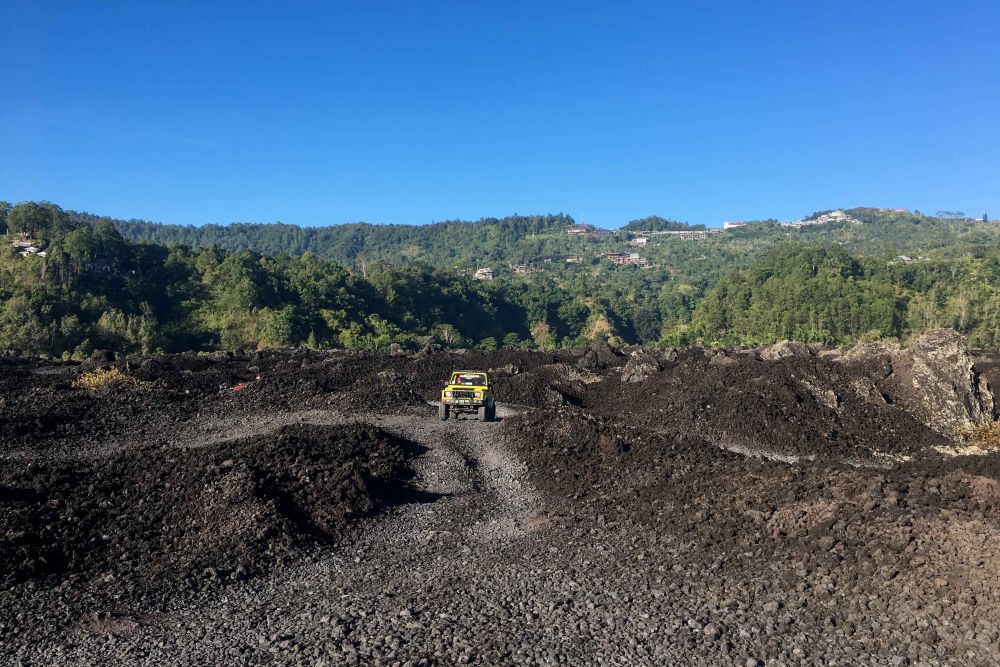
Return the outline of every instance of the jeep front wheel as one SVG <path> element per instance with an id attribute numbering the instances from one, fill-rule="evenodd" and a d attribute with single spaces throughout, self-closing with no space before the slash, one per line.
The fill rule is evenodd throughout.
<path id="1" fill-rule="evenodd" d="M 438 406 L 438 415 L 440 420 L 445 421 L 449 418 L 449 406 L 444 404 Z"/>

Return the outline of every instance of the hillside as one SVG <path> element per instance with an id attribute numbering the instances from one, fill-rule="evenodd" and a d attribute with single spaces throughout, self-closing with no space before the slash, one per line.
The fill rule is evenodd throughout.
<path id="1" fill-rule="evenodd" d="M 448 221 L 422 225 L 376 225 L 360 223 L 315 227 L 304 227 L 282 224 L 246 224 L 190 226 L 164 225 L 142 221 L 111 220 L 126 239 L 167 245 L 178 244 L 197 248 L 214 246 L 227 251 L 249 250 L 270 255 L 301 255 L 307 252 L 343 263 L 386 262 L 398 265 L 414 261 L 425 261 L 444 266 L 466 265 L 490 261 L 504 261 L 517 255 L 519 244 L 526 239 L 549 233 L 558 234 L 575 222 L 568 215 L 510 216 L 502 219 L 488 218 L 476 222 Z M 85 214 L 75 214 L 76 219 L 92 222 L 99 218 Z"/>
<path id="2" fill-rule="evenodd" d="M 628 222 L 612 234 L 595 236 L 566 234 L 575 221 L 565 214 L 485 218 L 478 221 L 449 221 L 420 225 L 375 225 L 363 223 L 310 227 L 273 223 L 190 226 L 161 224 L 137 220 L 122 220 L 69 211 L 72 219 L 93 224 L 99 221 L 111 222 L 127 240 L 168 245 L 180 244 L 195 248 L 214 246 L 226 251 L 249 250 L 270 255 L 286 254 L 297 256 L 307 252 L 343 263 L 383 261 L 396 265 L 422 260 L 440 267 L 474 267 L 491 263 L 529 263 L 584 254 L 585 258 L 603 252 L 621 251 L 642 232 L 704 231 L 705 227 L 652 216 Z M 958 248 L 960 252 L 1000 241 L 1000 225 L 886 209 L 845 208 L 846 220 L 802 226 L 783 225 L 773 221 L 752 221 L 721 236 L 702 239 L 698 249 L 725 252 L 719 264 L 785 240 L 841 244 L 848 252 L 875 256 L 918 255 Z M 674 255 L 686 239 L 666 234 L 653 235 L 642 253 L 654 262 Z M 823 216 L 818 212 L 805 218 L 807 222 Z"/>
<path id="3" fill-rule="evenodd" d="M 388 349 L 394 343 L 413 350 L 434 343 L 450 347 L 570 347 L 598 340 L 653 345 L 770 343 L 784 338 L 841 345 L 860 340 L 905 339 L 935 327 L 952 327 L 966 335 L 975 347 L 1000 345 L 1000 225 L 870 209 L 849 209 L 843 219 L 824 224 L 782 225 L 770 220 L 716 233 L 659 219 L 636 221 L 625 230 L 610 233 L 575 225 L 569 216 L 537 216 L 407 227 L 352 226 L 306 229 L 289 226 L 173 227 L 66 212 L 54 205 L 28 202 L 0 208 L 0 232 L 9 232 L 0 253 L 0 349 L 21 353 L 84 357 L 96 349 L 145 352 L 295 346 Z M 197 247 L 217 236 L 232 248 Z M 134 242 L 137 229 L 163 243 Z M 241 248 L 253 243 L 272 248 L 274 255 Z M 474 271 L 490 268 L 495 279 L 477 280 Z"/>

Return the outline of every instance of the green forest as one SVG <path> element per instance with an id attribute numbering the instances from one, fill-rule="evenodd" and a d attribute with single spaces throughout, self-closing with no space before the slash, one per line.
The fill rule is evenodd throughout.
<path id="1" fill-rule="evenodd" d="M 1000 347 L 1000 224 L 878 209 L 847 209 L 854 221 L 792 228 L 767 220 L 703 239 L 685 240 L 667 233 L 703 229 L 655 216 L 629 222 L 616 234 L 568 235 L 574 220 L 563 214 L 445 222 L 420 226 L 355 224 L 310 228 L 279 224 L 188 227 L 119 220 L 70 211 L 45 202 L 0 203 L 0 352 L 80 359 L 99 349 L 142 353 L 283 346 L 388 350 L 393 343 L 411 351 L 425 346 L 552 349 L 600 340 L 656 346 L 757 344 L 787 339 L 845 345 L 862 340 L 905 340 L 932 327 L 955 327 L 979 347 Z M 616 265 L 605 258 L 609 252 L 634 252 L 650 260 L 650 267 Z M 494 270 L 494 280 L 476 280 L 472 272 L 485 266 Z M 638 244 L 639 232 L 661 231 Z"/>

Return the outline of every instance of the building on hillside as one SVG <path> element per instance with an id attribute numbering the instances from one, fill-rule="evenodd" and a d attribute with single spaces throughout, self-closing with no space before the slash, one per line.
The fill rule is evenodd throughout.
<path id="1" fill-rule="evenodd" d="M 614 235 L 616 232 L 612 230 L 597 228 L 589 224 L 577 224 L 567 229 L 566 233 L 571 236 L 586 237 L 605 237 Z"/>
<path id="2" fill-rule="evenodd" d="M 495 276 L 493 271 L 490 267 L 485 267 L 477 270 L 473 275 L 474 279 L 481 280 L 487 280 L 485 281 L 493 280 Z"/>
<path id="3" fill-rule="evenodd" d="M 565 262 L 569 264 L 578 264 L 583 262 L 583 258 L 579 256 L 571 256 L 566 258 Z"/>
<path id="4" fill-rule="evenodd" d="M 697 230 L 681 230 L 661 231 L 653 232 L 653 234 L 667 236 L 673 238 L 678 238 L 684 240 L 694 240 L 703 239 L 723 233 L 723 229 L 716 228 L 711 229 Z"/>
<path id="5" fill-rule="evenodd" d="M 727 230 L 734 229 L 746 226 L 748 222 L 736 221 L 725 221 L 723 224 L 723 230 Z"/>
<path id="6" fill-rule="evenodd" d="M 785 226 L 795 228 L 827 224 L 837 222 L 847 222 L 860 224 L 860 221 L 850 216 L 842 210 L 835 210 L 807 220 L 802 220 L 786 223 L 781 223 Z"/>
<path id="7" fill-rule="evenodd" d="M 514 274 L 525 274 L 530 272 L 531 268 L 529 264 L 523 263 L 513 264 L 512 267 Z"/>
<path id="8" fill-rule="evenodd" d="M 693 240 L 706 238 L 710 235 L 707 230 L 703 231 L 699 230 L 697 231 L 681 231 L 668 235 L 672 238 L 678 238 L 684 240 Z"/>
<path id="9" fill-rule="evenodd" d="M 607 253 L 606 257 L 615 264 L 622 265 L 636 265 L 644 267 L 649 266 L 649 260 L 640 256 L 636 253 Z"/>
<path id="10" fill-rule="evenodd" d="M 639 237 L 627 242 L 631 245 L 641 247 L 647 245 L 649 238 L 644 236 Z"/>
<path id="11" fill-rule="evenodd" d="M 632 253 L 629 258 L 629 262 L 628 263 L 642 267 L 646 267 L 650 266 L 650 262 L 647 258 L 641 257 L 638 254 Z"/>
<path id="12" fill-rule="evenodd" d="M 24 239 L 11 242 L 11 247 L 22 257 L 34 256 L 47 257 L 46 251 L 42 249 L 45 244 L 34 240 Z"/>

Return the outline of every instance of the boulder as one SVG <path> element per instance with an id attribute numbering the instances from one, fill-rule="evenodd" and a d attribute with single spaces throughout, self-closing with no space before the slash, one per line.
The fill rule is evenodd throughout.
<path id="1" fill-rule="evenodd" d="M 641 349 L 637 349 L 631 353 L 622 371 L 622 381 L 632 383 L 643 381 L 654 374 L 660 371 L 662 367 L 659 359 L 651 353 Z"/>
<path id="2" fill-rule="evenodd" d="M 964 337 L 952 329 L 938 329 L 926 332 L 907 349 L 895 355 L 892 360 L 893 374 L 886 380 L 891 398 L 909 408 L 926 425 L 946 436 L 954 437 L 971 425 L 992 422 L 996 416 L 995 400 L 986 380 L 975 369 Z"/>
<path id="3" fill-rule="evenodd" d="M 434 343 L 428 343 L 419 351 L 415 353 L 415 357 L 428 357 L 432 356 L 443 349 L 441 345 Z"/>
<path id="4" fill-rule="evenodd" d="M 833 360 L 856 367 L 871 381 L 855 381 L 851 386 L 858 394 L 875 402 L 887 402 L 909 412 L 923 424 L 944 436 L 955 439 L 970 425 L 992 422 L 996 415 L 995 401 L 986 380 L 975 368 L 964 337 L 953 329 L 939 329 L 926 332 L 905 349 L 895 344 L 874 343 L 857 346 Z"/>
<path id="5" fill-rule="evenodd" d="M 606 342 L 600 341 L 589 346 L 596 354 L 602 368 L 618 364 L 623 356 L 621 352 Z"/>
<path id="6" fill-rule="evenodd" d="M 738 364 L 740 362 L 734 357 L 729 355 L 727 352 L 721 350 L 712 355 L 709 361 L 709 365 L 714 366 L 726 366 Z"/>
<path id="7" fill-rule="evenodd" d="M 544 390 L 544 404 L 556 407 L 570 405 L 570 401 L 568 396 L 554 387 L 550 387 Z"/>
<path id="8" fill-rule="evenodd" d="M 101 369 L 108 368 L 114 363 L 115 359 L 114 353 L 106 350 L 94 350 L 88 359 L 81 364 L 81 369 L 87 372 Z"/>
<path id="9" fill-rule="evenodd" d="M 596 352 L 592 348 L 587 348 L 582 355 L 576 360 L 575 367 L 582 371 L 596 372 L 601 369 L 600 361 Z"/>
<path id="10" fill-rule="evenodd" d="M 513 364 L 506 364 L 508 365 L 488 369 L 488 373 L 495 374 L 504 374 L 512 376 L 517 375 L 521 372 L 521 369 L 517 366 Z"/>
<path id="11" fill-rule="evenodd" d="M 784 340 L 769 346 L 765 347 L 760 350 L 760 358 L 765 361 L 775 361 L 784 358 L 795 356 L 811 356 L 813 352 L 810 346 L 806 344 Z"/>
<path id="12" fill-rule="evenodd" d="M 575 363 L 576 368 L 583 371 L 594 372 L 605 369 L 611 366 L 619 365 L 623 355 L 615 348 L 603 341 L 599 341 L 585 347 L 582 354 Z"/>

